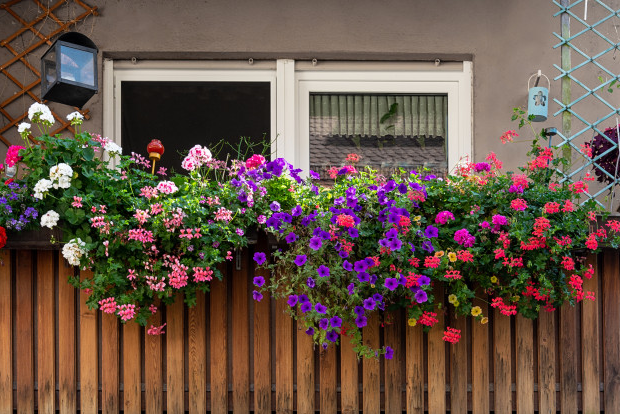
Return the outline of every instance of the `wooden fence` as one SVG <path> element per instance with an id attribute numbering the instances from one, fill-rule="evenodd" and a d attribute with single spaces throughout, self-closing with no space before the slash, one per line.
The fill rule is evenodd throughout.
<path id="1" fill-rule="evenodd" d="M 551 313 L 544 312 L 537 321 L 500 316 L 480 300 L 478 304 L 490 318 L 488 326 L 440 312 L 440 325 L 425 335 L 419 327 L 407 327 L 404 315 L 394 315 L 393 323 L 384 327 L 374 318 L 364 330 L 364 341 L 375 347 L 390 343 L 395 349 L 394 360 L 357 360 L 348 341 L 324 351 L 315 348 L 307 335 L 283 312 L 287 303 L 265 299 L 259 303 L 251 299 L 251 279 L 255 273 L 250 251 L 244 254 L 240 268 L 231 263 L 225 281 L 212 283 L 211 293 L 199 296 L 196 307 L 189 309 L 178 303 L 157 314 L 150 323 L 157 325 L 167 322 L 165 336 L 147 336 L 144 329 L 131 322 L 122 326 L 115 317 L 85 307 L 85 296 L 66 283 L 66 276 L 73 272 L 57 251 L 31 250 L 2 250 L 0 268 L 0 413 L 56 413 L 98 413 L 156 413 L 166 411 L 170 413 L 248 413 L 315 413 L 359 413 L 445 413 L 515 413 L 578 413 L 620 413 L 620 271 L 618 251 L 610 250 L 588 259 L 596 268 L 596 277 L 585 282 L 584 290 L 595 291 L 598 299 Z M 463 330 L 461 343 L 452 346 L 442 341 L 442 326 L 448 325 Z"/>

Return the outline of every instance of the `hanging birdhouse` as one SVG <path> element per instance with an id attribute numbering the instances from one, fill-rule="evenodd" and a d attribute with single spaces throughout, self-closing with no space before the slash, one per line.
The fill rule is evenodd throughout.
<path id="1" fill-rule="evenodd" d="M 550 81 L 539 69 L 538 74 L 533 74 L 528 80 L 528 117 L 532 117 L 532 122 L 542 122 L 547 120 L 548 113 Z M 549 88 L 538 86 L 541 76 L 544 76 L 547 80 Z M 533 77 L 537 77 L 533 87 L 530 87 L 530 83 Z"/>
<path id="2" fill-rule="evenodd" d="M 41 60 L 41 98 L 47 100 L 81 108 L 98 90 L 97 63 L 97 56 L 98 50 L 95 44 L 86 36 L 76 32 L 70 32 L 62 35 L 57 39 L 43 56 Z"/>

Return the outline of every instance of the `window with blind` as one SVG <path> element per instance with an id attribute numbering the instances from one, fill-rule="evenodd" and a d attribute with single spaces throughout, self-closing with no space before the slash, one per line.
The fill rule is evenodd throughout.
<path id="1" fill-rule="evenodd" d="M 329 167 L 342 165 L 348 154 L 354 153 L 360 156 L 359 166 L 370 166 L 386 176 L 401 168 L 407 170 L 425 168 L 438 175 L 445 175 L 448 166 L 446 149 L 447 135 L 448 104 L 447 95 L 391 94 L 311 93 L 309 97 L 309 144 L 310 168 L 324 176 Z"/>

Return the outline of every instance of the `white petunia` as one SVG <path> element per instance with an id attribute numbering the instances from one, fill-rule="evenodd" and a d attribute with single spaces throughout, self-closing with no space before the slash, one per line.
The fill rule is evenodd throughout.
<path id="1" fill-rule="evenodd" d="M 31 126 L 31 124 L 24 122 L 23 122 L 18 125 L 18 132 L 21 134 L 30 130 Z"/>
<path id="2" fill-rule="evenodd" d="M 87 253 L 85 249 L 86 244 L 79 238 L 73 239 L 64 245 L 62 251 L 63 257 L 67 260 L 70 265 L 76 266 L 80 264 L 80 258 Z"/>
<path id="3" fill-rule="evenodd" d="M 104 149 L 110 153 L 122 154 L 122 147 L 121 147 L 114 142 L 110 141 L 109 141 L 104 145 Z"/>
<path id="4" fill-rule="evenodd" d="M 45 179 L 40 179 L 36 184 L 34 188 L 34 197 L 38 199 L 42 200 L 47 192 L 51 189 L 53 184 L 52 181 Z"/>
<path id="5" fill-rule="evenodd" d="M 60 217 L 58 213 L 52 210 L 49 210 L 48 212 L 44 214 L 41 218 L 41 226 L 43 227 L 47 227 L 51 229 L 56 226 L 57 223 Z"/>

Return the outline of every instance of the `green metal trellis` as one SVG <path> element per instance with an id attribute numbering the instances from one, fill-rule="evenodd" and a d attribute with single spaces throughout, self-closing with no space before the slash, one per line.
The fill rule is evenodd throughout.
<path id="1" fill-rule="evenodd" d="M 572 167 L 560 172 L 564 180 L 575 181 L 580 180 L 587 171 L 597 169 L 613 180 L 611 183 L 594 188 L 587 195 L 603 207 L 613 209 L 613 197 L 610 205 L 606 206 L 601 201 L 605 195 L 614 191 L 616 184 L 620 183 L 620 175 L 618 171 L 613 175 L 600 166 L 597 161 L 611 152 L 618 152 L 619 144 L 608 137 L 604 132 L 606 126 L 616 126 L 620 117 L 620 105 L 614 105 L 611 100 L 620 102 L 620 88 L 613 94 L 608 93 L 609 86 L 620 82 L 620 62 L 616 62 L 616 56 L 620 61 L 620 8 L 615 10 L 600 0 L 582 0 L 552 0 L 560 9 L 553 17 L 560 17 L 561 25 L 561 33 L 553 33 L 560 41 L 553 48 L 561 48 L 561 66 L 554 65 L 561 73 L 553 79 L 561 81 L 562 96 L 561 100 L 553 99 L 561 107 L 553 116 L 562 115 L 562 131 L 558 135 L 561 141 L 556 147 L 561 148 L 564 155 L 570 157 L 574 148 L 578 163 L 574 162 Z M 579 143 L 587 142 L 592 131 L 606 138 L 613 145 L 607 151 L 591 159 L 581 153 Z M 577 58 L 583 57 L 583 62 L 571 67 L 571 52 L 577 53 Z M 573 99 L 572 94 L 575 90 L 573 83 L 583 89 L 583 93 Z M 588 11 L 596 11 L 595 22 L 587 22 Z M 584 124 L 573 133 L 573 118 Z M 598 106 L 603 114 L 591 115 L 593 106 Z M 611 58 L 616 73 L 603 61 Z M 577 32 L 571 36 L 571 24 L 578 28 Z M 591 78 L 595 72 L 601 75 L 602 81 L 597 77 Z M 596 48 L 601 44 L 603 49 L 597 52 Z M 579 43 L 587 37 L 589 42 Z M 610 39 L 615 34 L 616 40 Z"/>

